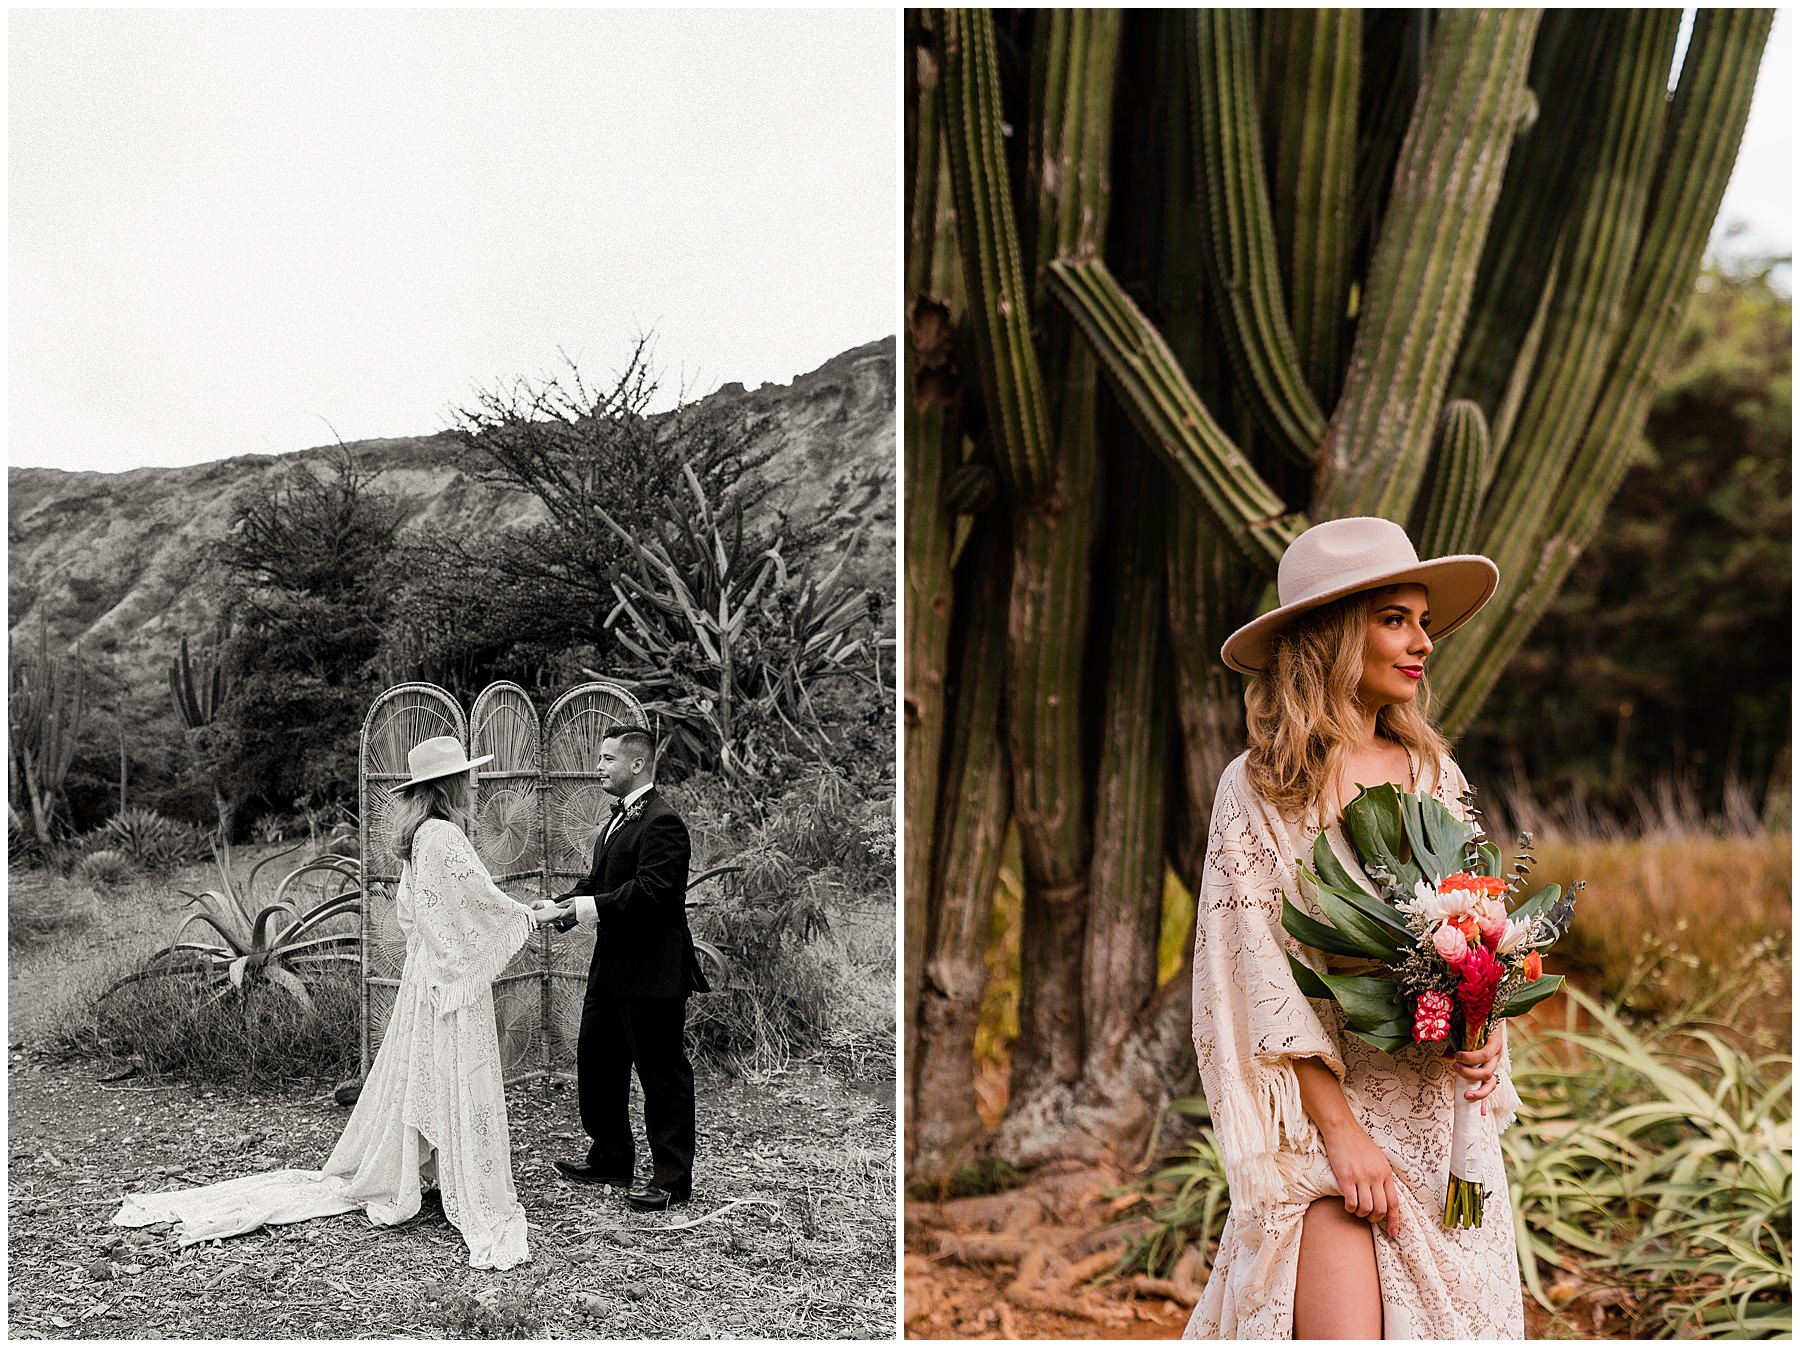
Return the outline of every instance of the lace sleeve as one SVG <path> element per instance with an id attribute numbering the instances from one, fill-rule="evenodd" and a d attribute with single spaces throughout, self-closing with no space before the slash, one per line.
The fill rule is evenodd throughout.
<path id="1" fill-rule="evenodd" d="M 421 925 L 433 1006 L 441 1013 L 462 1008 L 487 988 L 531 935 L 531 909 L 508 896 L 494 882 L 464 833 L 446 821 L 428 821 L 415 836 L 413 889 L 415 921 Z"/>
<path id="2" fill-rule="evenodd" d="M 1305 1057 L 1321 1058 L 1341 1080 L 1345 1071 L 1338 1045 L 1295 982 L 1284 955 L 1302 951 L 1279 926 L 1282 896 L 1299 900 L 1297 871 L 1291 846 L 1273 809 L 1250 789 L 1240 758 L 1227 767 L 1216 794 L 1196 916 L 1193 1021 L 1196 1054 L 1234 1204 L 1255 1208 L 1278 1200 L 1284 1188 L 1275 1155 L 1283 1149 L 1311 1152 L 1323 1144 L 1303 1107 L 1292 1062 Z"/>

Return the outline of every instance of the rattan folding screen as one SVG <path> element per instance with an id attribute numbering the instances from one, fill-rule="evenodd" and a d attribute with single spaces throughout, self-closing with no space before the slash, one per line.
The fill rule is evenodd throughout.
<path id="1" fill-rule="evenodd" d="M 594 839 L 613 802 L 595 770 L 601 738 L 617 724 L 645 724 L 642 708 L 631 695 L 611 683 L 581 684 L 558 699 L 541 719 L 524 689 L 502 681 L 481 692 L 466 719 L 453 696 L 432 684 L 410 683 L 389 689 L 373 702 L 362 733 L 359 777 L 365 898 L 362 928 L 362 1070 L 367 1073 L 389 1021 L 405 948 L 394 914 L 401 863 L 391 843 L 390 805 L 397 783 L 408 779 L 407 752 L 424 738 L 451 734 L 464 741 L 472 758 L 492 753 L 493 761 L 479 768 L 471 837 L 497 884 L 522 901 L 556 895 L 589 870 Z M 578 927 L 566 935 L 540 930 L 515 957 L 493 987 L 502 1061 L 508 1084 L 542 1076 L 574 1077 L 576 1035 L 593 939 L 591 930 Z"/>

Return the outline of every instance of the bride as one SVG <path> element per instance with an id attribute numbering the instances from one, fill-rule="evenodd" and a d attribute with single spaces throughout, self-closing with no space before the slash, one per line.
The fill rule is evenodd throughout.
<path id="1" fill-rule="evenodd" d="M 393 846 L 404 863 L 396 894 L 396 915 L 406 954 L 389 1026 L 345 1130 L 322 1171 L 279 1170 L 189 1190 L 127 1196 L 114 1224 L 132 1227 L 173 1220 L 182 1245 L 309 1218 L 363 1209 L 375 1225 L 399 1225 L 419 1213 L 424 1190 L 439 1189 L 445 1215 L 466 1241 L 470 1267 L 507 1269 L 528 1260 L 526 1216 L 516 1195 L 491 984 L 537 926 L 561 917 L 567 910 L 546 903 L 527 907 L 497 888 L 466 834 L 473 769 L 493 755 L 469 760 L 456 737 L 423 740 L 409 752 L 410 779 L 400 785 Z"/>

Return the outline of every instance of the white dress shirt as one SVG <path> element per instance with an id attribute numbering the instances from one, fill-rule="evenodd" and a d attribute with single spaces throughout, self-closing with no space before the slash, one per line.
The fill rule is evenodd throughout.
<path id="1" fill-rule="evenodd" d="M 647 782 L 622 798 L 620 811 L 612 816 L 602 837 L 602 846 L 610 838 L 613 832 L 623 825 L 624 811 L 652 788 L 654 782 Z M 578 923 L 595 921 L 597 917 L 597 908 L 594 897 L 589 895 L 575 895 L 573 902 L 573 913 Z"/>

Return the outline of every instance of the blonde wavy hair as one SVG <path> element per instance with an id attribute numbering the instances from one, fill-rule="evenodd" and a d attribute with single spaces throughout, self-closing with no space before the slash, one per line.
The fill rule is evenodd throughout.
<path id="1" fill-rule="evenodd" d="M 467 771 L 429 780 L 403 790 L 399 793 L 394 815 L 394 844 L 397 855 L 407 861 L 411 861 L 414 836 L 423 823 L 434 818 L 443 819 L 466 831 L 469 808 L 469 775 Z"/>
<path id="2" fill-rule="evenodd" d="M 1356 694 L 1364 668 L 1368 624 L 1383 589 L 1356 593 L 1299 616 L 1274 637 L 1267 666 L 1245 688 L 1248 746 L 1246 772 L 1253 789 L 1278 808 L 1312 817 L 1321 812 L 1352 743 L 1360 739 L 1363 721 Z M 1425 788 L 1424 767 L 1435 768 L 1449 746 L 1430 718 L 1430 684 L 1421 680 L 1414 700 L 1377 709 L 1376 732 L 1405 746 L 1421 763 L 1420 787 Z"/>

